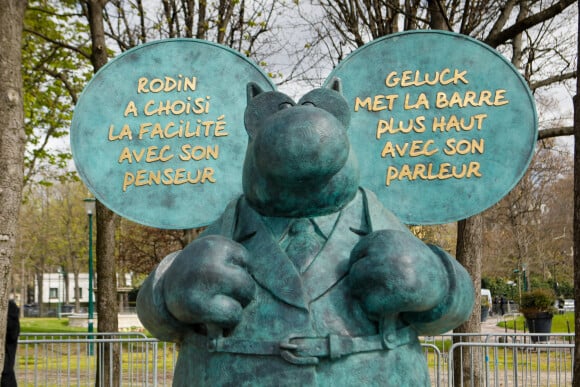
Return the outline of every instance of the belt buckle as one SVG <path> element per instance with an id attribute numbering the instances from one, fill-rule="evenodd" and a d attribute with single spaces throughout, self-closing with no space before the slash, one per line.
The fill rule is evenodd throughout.
<path id="1" fill-rule="evenodd" d="M 300 350 L 300 346 L 297 344 L 293 344 L 291 341 L 295 339 L 304 339 L 306 338 L 296 335 L 291 335 L 279 343 L 280 349 L 281 349 L 280 354 L 283 359 L 292 364 L 299 365 L 316 365 L 319 363 L 319 359 L 314 356 L 301 356 L 294 352 Z"/>

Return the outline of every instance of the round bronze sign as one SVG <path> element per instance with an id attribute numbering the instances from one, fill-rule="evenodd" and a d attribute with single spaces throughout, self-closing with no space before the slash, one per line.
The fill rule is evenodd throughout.
<path id="1" fill-rule="evenodd" d="M 217 218 L 229 200 L 241 193 L 241 176 L 247 138 L 243 123 L 247 82 L 255 82 L 266 90 L 273 90 L 274 86 L 260 68 L 239 53 L 221 45 L 193 39 L 170 39 L 144 44 L 121 54 L 101 69 L 87 85 L 75 109 L 71 132 L 71 147 L 78 172 L 96 198 L 113 211 L 131 220 L 157 228 L 183 229 L 206 225 Z"/>
<path id="2" fill-rule="evenodd" d="M 337 66 L 326 82 L 337 76 L 342 79 L 344 93 L 350 105 L 352 116 L 349 136 L 360 163 L 361 184 L 375 192 L 384 204 L 407 224 L 438 224 L 456 221 L 478 213 L 493 205 L 508 193 L 523 176 L 533 155 L 537 134 L 537 119 L 534 100 L 524 80 L 513 66 L 498 52 L 482 43 L 463 35 L 440 31 L 414 31 L 392 35 L 372 42 L 358 49 Z"/>

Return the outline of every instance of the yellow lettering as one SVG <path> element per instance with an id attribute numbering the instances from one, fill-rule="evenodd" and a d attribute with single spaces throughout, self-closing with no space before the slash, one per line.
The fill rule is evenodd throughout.
<path id="1" fill-rule="evenodd" d="M 135 180 L 135 179 L 134 175 L 130 172 L 126 172 L 124 176 L 123 185 L 123 192 L 126 192 L 127 187 L 133 184 Z"/>
<path id="2" fill-rule="evenodd" d="M 398 73 L 396 71 L 392 71 L 394 72 L 389 73 L 386 78 L 385 81 L 385 85 L 388 87 L 395 87 L 397 86 L 399 82 L 399 78 L 397 76 Z"/>
<path id="3" fill-rule="evenodd" d="M 130 140 L 132 140 L 132 132 L 128 124 L 125 124 L 118 135 L 114 135 L 113 133 L 114 129 L 114 125 L 111 125 L 109 129 L 108 140 L 111 141 L 120 140 L 126 137 Z"/>
<path id="4" fill-rule="evenodd" d="M 410 71 L 403 71 L 402 75 L 401 76 L 401 84 L 400 82 L 401 87 L 404 87 L 413 86 L 413 83 L 410 78 L 412 72 Z"/>
<path id="5" fill-rule="evenodd" d="M 183 91 L 188 91 L 188 90 L 192 91 L 196 91 L 197 79 L 196 77 L 192 77 L 190 78 L 185 78 L 184 82 L 184 86 Z"/>
<path id="6" fill-rule="evenodd" d="M 506 90 L 502 89 L 499 89 L 492 92 L 488 90 L 484 90 L 478 93 L 473 91 L 467 91 L 463 93 L 457 92 L 453 92 L 449 98 L 446 93 L 441 91 L 436 94 L 436 101 L 435 106 L 439 109 L 456 107 L 461 108 L 471 106 L 476 107 L 480 107 L 484 105 L 493 106 L 502 106 L 508 104 L 509 102 L 505 97 Z"/>
<path id="7" fill-rule="evenodd" d="M 165 126 L 162 137 L 167 138 L 171 138 L 182 135 L 179 129 L 173 132 L 174 133 L 169 132 L 169 129 L 175 126 L 174 122 L 171 121 Z"/>
<path id="8" fill-rule="evenodd" d="M 215 137 L 228 136 L 228 134 L 225 130 L 226 122 L 224 121 L 225 115 L 220 115 L 217 120 L 215 129 L 214 134 Z"/>
<path id="9" fill-rule="evenodd" d="M 440 109 L 445 108 L 448 106 L 447 98 L 445 93 L 443 92 L 437 92 L 436 97 L 436 108 Z"/>
<path id="10" fill-rule="evenodd" d="M 138 139 L 139 138 L 141 140 L 145 134 L 149 132 L 149 127 L 153 126 L 152 125 L 151 123 L 142 123 L 140 126 Z"/>
<path id="11" fill-rule="evenodd" d="M 382 101 L 384 97 L 381 95 L 376 95 L 374 99 L 372 110 L 376 112 L 377 111 L 379 111 L 387 109 L 387 107 L 383 105 L 383 101 Z"/>
<path id="12" fill-rule="evenodd" d="M 160 137 L 158 138 L 163 138 L 163 131 L 160 124 L 159 123 L 155 123 L 155 124 L 153 127 L 153 129 L 150 134 L 150 138 L 152 139 L 156 136 Z"/>
<path id="13" fill-rule="evenodd" d="M 215 183 L 216 181 L 214 177 L 213 176 L 214 172 L 213 168 L 209 167 L 205 167 L 203 171 L 203 173 L 201 181 L 202 184 L 208 181 L 212 183 Z"/>
<path id="14" fill-rule="evenodd" d="M 356 112 L 358 112 L 360 107 L 364 108 L 366 107 L 368 111 L 371 111 L 371 99 L 372 98 L 368 97 L 363 100 L 360 99 L 360 97 L 356 97 L 355 99 L 354 110 Z"/>
<path id="15" fill-rule="evenodd" d="M 157 152 L 158 147 L 156 146 L 151 146 L 147 148 L 147 152 L 145 160 L 148 163 L 155 162 L 159 161 L 164 162 L 168 161 L 172 159 L 174 155 L 172 154 L 166 155 L 164 154 L 170 150 L 170 146 L 168 145 L 164 145 L 158 153 Z"/>
<path id="16" fill-rule="evenodd" d="M 136 116 L 137 118 L 138 114 L 137 107 L 136 106 L 134 102 L 135 101 L 130 101 L 126 107 L 126 108 L 124 112 L 124 116 L 127 117 L 131 112 L 135 118 Z"/>
<path id="17" fill-rule="evenodd" d="M 471 105 L 472 106 L 478 106 L 475 101 L 475 99 L 477 95 L 478 94 L 473 91 L 466 91 L 463 103 L 463 106 Z"/>
<path id="18" fill-rule="evenodd" d="M 496 90 L 495 95 L 493 106 L 502 106 L 507 104 L 510 102 L 507 100 L 505 100 L 504 92 L 505 94 L 506 90 L 504 89 L 498 89 L 500 90 Z"/>
<path id="19" fill-rule="evenodd" d="M 145 88 L 147 84 L 148 80 L 146 77 L 140 77 L 138 81 L 137 93 L 139 94 L 142 93 L 148 93 L 148 90 Z"/>
<path id="20" fill-rule="evenodd" d="M 487 114 L 480 114 L 473 116 L 477 121 L 477 129 L 480 130 L 482 129 L 482 124 L 484 119 L 487 118 Z"/>
<path id="21" fill-rule="evenodd" d="M 404 164 L 399 169 L 395 166 L 389 166 L 386 171 L 385 185 L 389 186 L 396 180 L 402 181 L 403 180 L 414 181 L 418 179 L 430 181 L 431 180 L 464 179 L 462 178 L 482 177 L 480 166 L 478 162 L 473 161 L 468 164 L 454 165 L 450 163 L 442 163 L 438 164 L 430 163 L 419 163 L 412 165 Z"/>
<path id="22" fill-rule="evenodd" d="M 442 78 L 450 73 L 450 69 L 448 68 L 444 69 L 443 69 L 440 74 L 440 84 L 443 85 L 447 85 L 451 83 L 452 83 L 454 78 L 446 79 L 446 80 Z"/>
<path id="23" fill-rule="evenodd" d="M 467 73 L 467 71 L 465 70 L 461 72 L 457 72 L 459 71 L 456 69 L 454 71 L 453 83 L 456 85 L 458 82 L 459 81 L 463 82 L 464 84 L 468 84 L 469 82 L 464 77 Z"/>
<path id="24" fill-rule="evenodd" d="M 425 170 L 426 168 L 424 164 L 418 163 L 420 164 L 416 164 L 414 169 L 413 172 L 412 180 L 416 180 L 418 178 L 422 178 L 420 179 L 424 180 L 426 179 Z"/>
<path id="25" fill-rule="evenodd" d="M 145 170 L 138 170 L 137 173 L 136 179 L 134 184 L 136 188 L 137 187 L 147 185 L 148 185 L 148 179 L 146 179 L 146 175 L 147 171 Z"/>
<path id="26" fill-rule="evenodd" d="M 181 185 L 187 183 L 187 178 L 186 180 L 185 174 L 186 170 L 183 168 L 179 168 L 175 170 L 175 176 L 174 174 L 173 184 L 176 185 Z"/>
<path id="27" fill-rule="evenodd" d="M 472 154 L 483 154 L 485 146 L 484 145 L 484 139 L 475 139 L 467 140 L 465 139 L 457 140 L 453 138 L 446 139 L 446 148 L 443 149 L 443 151 L 446 155 L 451 156 L 457 154 L 461 155 Z"/>
<path id="28" fill-rule="evenodd" d="M 131 153 L 128 147 L 124 147 L 119 157 L 118 162 L 119 163 L 121 163 L 126 160 L 129 162 L 127 163 L 132 163 Z"/>
<path id="29" fill-rule="evenodd" d="M 492 94 L 490 91 L 486 90 L 485 90 L 480 93 L 480 97 L 479 102 L 480 106 L 484 104 L 483 103 L 487 104 L 489 106 L 493 106 L 493 102 L 492 104 L 491 99 Z"/>
<path id="30" fill-rule="evenodd" d="M 472 175 L 477 177 L 481 177 L 482 175 L 480 171 L 479 170 L 480 166 L 479 162 L 477 162 L 473 161 L 469 163 L 469 165 L 467 173 L 467 178 L 470 178 Z"/>
<path id="31" fill-rule="evenodd" d="M 423 141 L 419 140 L 416 140 L 412 142 L 411 148 L 409 152 L 409 156 L 412 157 L 425 156 L 429 157 L 438 152 L 438 148 L 432 149 L 428 149 L 434 145 L 434 140 L 430 139 L 423 144 Z"/>
<path id="32" fill-rule="evenodd" d="M 385 185 L 388 187 L 390 185 L 391 181 L 395 179 L 397 177 L 398 173 L 398 172 L 397 168 L 393 166 L 389 166 L 387 170 Z"/>
<path id="33" fill-rule="evenodd" d="M 151 111 L 149 110 L 155 103 L 155 101 L 154 100 L 150 100 L 145 104 L 144 111 L 145 116 L 150 116 L 155 114 L 156 112 L 155 110 Z"/>
<path id="34" fill-rule="evenodd" d="M 399 172 L 399 176 L 398 179 L 401 180 L 405 178 L 407 179 L 411 179 L 412 177 L 412 173 L 409 165 L 407 164 L 403 164 Z"/>
<path id="35" fill-rule="evenodd" d="M 391 142 L 389 141 L 388 140 L 385 144 L 381 153 L 381 157 L 384 158 L 385 158 L 387 154 L 394 158 L 396 157 L 395 152 L 395 150 Z"/>

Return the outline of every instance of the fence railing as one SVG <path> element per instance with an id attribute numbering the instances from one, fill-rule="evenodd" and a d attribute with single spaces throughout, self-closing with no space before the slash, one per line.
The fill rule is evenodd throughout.
<path id="1" fill-rule="evenodd" d="M 502 333 L 500 334 L 453 334 L 423 338 L 423 347 L 430 366 L 432 386 L 503 386 L 570 386 L 572 381 L 574 350 L 574 334 L 558 334 Z M 455 366 L 459 368 L 454 372 Z"/>
<path id="2" fill-rule="evenodd" d="M 22 334 L 19 339 L 15 369 L 19 386 L 93 386 L 98 382 L 98 386 L 171 386 L 173 371 L 178 356 L 175 344 L 160 342 L 155 339 L 151 339 L 140 333 L 48 334 Z M 112 378 L 105 377 L 114 373 L 116 377 Z"/>
<path id="3" fill-rule="evenodd" d="M 171 386 L 178 349 L 176 345 L 151 339 L 139 333 L 84 333 L 80 334 L 22 334 L 19 340 L 16 369 L 19 386 Z M 501 334 L 452 334 L 421 338 L 425 355 L 429 366 L 433 386 L 543 386 L 571 386 L 574 354 L 574 334 L 541 334 L 505 333 Z M 454 373 L 454 359 L 462 364 L 458 372 Z M 115 374 L 114 378 L 106 377 Z"/>

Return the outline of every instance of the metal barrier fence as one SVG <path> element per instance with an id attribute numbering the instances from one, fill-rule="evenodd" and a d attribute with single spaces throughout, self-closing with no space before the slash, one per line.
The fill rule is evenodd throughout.
<path id="1" fill-rule="evenodd" d="M 74 386 L 112 386 L 171 386 L 174 367 L 177 360 L 176 345 L 148 338 L 144 334 L 131 332 L 132 333 L 54 334 L 47 333 L 37 334 L 22 334 L 19 339 L 15 369 L 19 387 L 26 386 L 45 386 L 49 387 Z M 118 376 L 118 382 L 112 378 L 107 378 L 114 371 Z"/>
<path id="2" fill-rule="evenodd" d="M 16 369 L 19 386 L 134 386 L 171 386 L 178 350 L 176 345 L 151 339 L 139 333 L 23 334 L 19 340 Z M 422 338 L 424 352 L 429 366 L 433 386 L 503 386 L 571 386 L 574 354 L 574 334 L 538 334 L 506 333 L 502 334 L 452 334 Z M 464 364 L 460 378 L 454 385 L 453 358 L 459 358 Z M 114 372 L 118 377 L 118 383 L 105 376 Z"/>
<path id="3" fill-rule="evenodd" d="M 478 387 L 483 386 L 503 387 L 516 386 L 570 386 L 572 382 L 574 351 L 574 334 L 558 334 L 502 333 L 500 334 L 452 334 L 423 338 L 423 347 L 430 367 L 432 386 Z M 463 365 L 457 372 L 458 378 L 454 377 L 454 358 Z"/>

